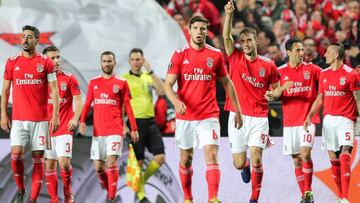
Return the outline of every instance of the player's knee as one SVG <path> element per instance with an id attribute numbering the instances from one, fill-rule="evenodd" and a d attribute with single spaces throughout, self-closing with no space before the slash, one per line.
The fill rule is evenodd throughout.
<path id="1" fill-rule="evenodd" d="M 108 156 L 107 161 L 107 166 L 110 167 L 117 166 L 118 164 L 118 157 L 116 156 Z"/>
<path id="2" fill-rule="evenodd" d="M 161 165 L 165 163 L 166 156 L 164 155 L 166 154 L 159 154 L 155 156 L 154 155 L 154 159 L 157 164 Z"/>
<path id="3" fill-rule="evenodd" d="M 59 167 L 60 165 L 61 170 L 69 171 L 71 167 L 71 166 L 70 162 L 69 162 L 63 161 L 65 162 L 59 162 Z"/>
<path id="4" fill-rule="evenodd" d="M 52 160 L 46 160 L 45 165 L 46 171 L 49 171 L 57 169 L 56 168 L 56 161 Z"/>
<path id="5" fill-rule="evenodd" d="M 32 155 L 33 159 L 35 157 L 43 157 L 44 155 L 44 151 L 42 150 L 38 150 L 36 151 L 32 151 Z"/>
<path id="6" fill-rule="evenodd" d="M 193 156 L 194 155 L 190 154 L 186 156 L 181 156 L 180 163 L 180 164 L 184 166 L 189 167 L 192 165 Z"/>
<path id="7" fill-rule="evenodd" d="M 246 163 L 246 159 L 245 161 L 240 160 L 242 161 L 238 160 L 234 160 L 233 163 L 235 168 L 239 170 L 241 170 L 245 167 Z"/>
<path id="8" fill-rule="evenodd" d="M 293 157 L 293 159 L 295 167 L 300 167 L 302 164 L 302 158 L 298 157 Z"/>
<path id="9" fill-rule="evenodd" d="M 262 163 L 262 161 L 260 157 L 255 157 L 255 158 L 251 160 L 253 166 L 260 166 Z"/>
<path id="10" fill-rule="evenodd" d="M 351 154 L 352 148 L 351 146 L 345 145 L 343 146 L 341 146 L 341 154 L 348 153 L 346 154 Z"/>

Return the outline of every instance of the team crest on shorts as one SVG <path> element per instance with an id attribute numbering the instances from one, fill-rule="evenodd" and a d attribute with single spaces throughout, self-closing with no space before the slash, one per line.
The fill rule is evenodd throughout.
<path id="1" fill-rule="evenodd" d="M 310 78 L 310 72 L 309 71 L 305 71 L 303 72 L 304 78 L 305 80 L 309 80 Z"/>
<path id="2" fill-rule="evenodd" d="M 45 67 L 41 64 L 37 64 L 37 70 L 39 73 L 43 72 L 44 68 Z"/>
<path id="3" fill-rule="evenodd" d="M 264 67 L 261 67 L 259 70 L 259 75 L 260 77 L 264 77 L 266 72 Z"/>
<path id="4" fill-rule="evenodd" d="M 67 89 L 67 83 L 62 83 L 60 84 L 60 88 L 62 91 L 66 91 Z"/>
<path id="5" fill-rule="evenodd" d="M 119 86 L 118 85 L 114 85 L 112 91 L 114 92 L 112 93 L 116 93 L 115 94 L 119 92 Z"/>
<path id="6" fill-rule="evenodd" d="M 210 68 L 214 67 L 213 66 L 214 59 L 209 57 L 207 59 L 207 66 Z"/>
<path id="7" fill-rule="evenodd" d="M 345 85 L 346 79 L 346 77 L 341 77 L 340 80 L 340 85 Z"/>

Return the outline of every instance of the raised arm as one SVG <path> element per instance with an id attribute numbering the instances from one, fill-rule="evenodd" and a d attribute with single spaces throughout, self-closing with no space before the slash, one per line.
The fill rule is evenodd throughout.
<path id="1" fill-rule="evenodd" d="M 225 17 L 223 31 L 223 36 L 225 48 L 225 53 L 226 51 L 227 56 L 230 56 L 232 53 L 234 49 L 234 41 L 231 34 L 232 23 L 233 15 L 234 10 L 235 10 L 232 0 L 230 0 L 225 6 L 224 8 L 225 12 Z"/>

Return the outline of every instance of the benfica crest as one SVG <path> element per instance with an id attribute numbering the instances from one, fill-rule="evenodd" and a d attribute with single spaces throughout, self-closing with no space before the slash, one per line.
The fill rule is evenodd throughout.
<path id="1" fill-rule="evenodd" d="M 260 77 L 264 77 L 266 72 L 265 68 L 261 67 L 259 70 L 259 75 Z"/>
<path id="2" fill-rule="evenodd" d="M 113 93 L 115 93 L 115 94 L 119 92 L 119 86 L 118 85 L 114 85 L 112 89 Z"/>
<path id="3" fill-rule="evenodd" d="M 37 64 L 37 70 L 39 73 L 43 72 L 44 68 L 45 67 L 41 64 Z"/>
<path id="4" fill-rule="evenodd" d="M 207 66 L 210 68 L 214 67 L 213 66 L 214 59 L 209 57 L 208 59 L 207 57 Z"/>
<path id="5" fill-rule="evenodd" d="M 345 85 L 346 81 L 346 77 L 341 77 L 340 80 L 340 85 Z"/>
<path id="6" fill-rule="evenodd" d="M 305 80 L 309 80 L 310 78 L 310 72 L 309 71 L 305 71 L 303 72 L 304 78 Z"/>
<path id="7" fill-rule="evenodd" d="M 67 89 L 67 83 L 62 83 L 60 84 L 60 88 L 62 91 L 66 91 Z"/>

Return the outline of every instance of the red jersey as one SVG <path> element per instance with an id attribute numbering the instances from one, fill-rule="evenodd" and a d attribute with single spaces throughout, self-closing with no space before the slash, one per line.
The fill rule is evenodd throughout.
<path id="1" fill-rule="evenodd" d="M 346 117 L 356 122 L 357 113 L 357 109 L 356 102 L 354 97 L 353 92 L 354 91 L 360 90 L 360 79 L 358 74 L 355 70 L 351 68 L 346 65 L 342 65 L 338 70 L 334 71 L 330 67 L 322 71 L 320 75 L 319 84 L 319 92 L 323 94 L 324 98 L 323 103 L 324 108 L 323 113 L 324 116 L 328 114 L 335 116 L 341 116 Z"/>
<path id="2" fill-rule="evenodd" d="M 54 73 L 54 65 L 50 58 L 39 53 L 35 53 L 34 57 L 28 58 L 25 57 L 20 53 L 11 57 L 7 60 L 5 68 L 4 79 L 12 82 L 13 107 L 12 114 L 12 120 L 31 121 L 48 121 L 47 105 L 48 91 L 48 81 L 47 76 Z"/>
<path id="3" fill-rule="evenodd" d="M 267 58 L 260 56 L 256 57 L 253 61 L 246 59 L 244 52 L 234 49 L 233 53 L 228 57 L 229 63 L 229 73 L 230 77 L 234 84 L 239 100 L 241 108 L 242 114 L 249 116 L 260 117 L 268 117 L 268 103 L 264 96 L 266 92 L 269 88 L 271 84 L 279 81 L 279 75 L 276 67 L 273 61 Z M 225 110 L 236 112 L 235 108 L 232 104 L 228 96 L 227 95 L 225 106 Z"/>
<path id="4" fill-rule="evenodd" d="M 57 72 L 57 83 L 59 92 L 60 104 L 59 112 L 60 120 L 60 126 L 58 130 L 54 133 L 50 135 L 52 136 L 65 135 L 73 134 L 73 132 L 68 131 L 68 126 L 69 121 L 73 118 L 74 114 L 73 109 L 73 96 L 80 95 L 80 90 L 78 82 L 74 76 L 71 73 L 61 70 Z M 49 120 L 50 118 L 51 120 L 53 107 L 50 93 L 50 89 L 49 92 L 48 104 Z"/>
<path id="5" fill-rule="evenodd" d="M 196 50 L 188 45 L 184 46 L 183 48 L 176 51 L 173 55 L 169 67 L 168 74 L 174 74 L 178 75 L 177 83 L 178 85 L 178 89 L 177 93 L 179 100 L 183 102 L 186 106 L 186 111 L 184 115 L 177 114 L 175 118 L 186 120 L 201 120 L 213 117 L 218 118 L 219 116 L 219 109 L 216 98 L 216 77 L 223 77 L 227 75 L 224 60 L 221 51 L 206 44 L 204 48 L 200 50 Z"/>
<path id="6" fill-rule="evenodd" d="M 317 86 L 321 69 L 317 66 L 313 64 L 303 62 L 293 69 L 289 64 L 285 64 L 277 69 L 281 77 L 280 82 L 281 87 L 286 81 L 292 81 L 293 85 L 287 89 L 283 91 L 281 98 L 282 102 L 283 118 L 283 125 L 286 127 L 298 126 L 302 126 L 305 119 L 310 110 L 313 103 L 317 96 Z M 312 123 L 319 123 L 320 119 L 318 114 L 312 118 Z"/>
<path id="7" fill-rule="evenodd" d="M 94 136 L 124 135 L 123 126 L 123 114 L 122 109 L 124 101 L 132 99 L 131 98 L 130 90 L 128 84 L 125 80 L 118 77 L 114 76 L 108 79 L 101 76 L 99 76 L 92 79 L 91 80 L 88 86 L 87 98 L 84 106 L 80 120 L 81 122 L 85 122 L 85 120 L 90 109 L 91 104 L 94 103 L 93 117 L 94 121 Z"/>

